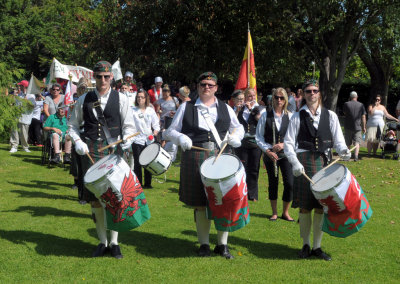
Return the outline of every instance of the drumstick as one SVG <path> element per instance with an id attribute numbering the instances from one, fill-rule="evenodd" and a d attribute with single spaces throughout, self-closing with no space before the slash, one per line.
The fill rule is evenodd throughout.
<path id="1" fill-rule="evenodd" d="M 105 150 L 124 141 L 124 139 L 121 139 L 108 145 L 99 149 L 98 151 L 100 151 L 100 152 Z M 125 140 L 129 139 L 140 134 L 140 132 L 136 132 L 138 133 L 135 133 L 125 138 Z"/>
<path id="2" fill-rule="evenodd" d="M 191 149 L 193 149 L 205 151 L 212 151 L 210 149 L 202 148 L 203 147 L 192 146 Z"/>
<path id="3" fill-rule="evenodd" d="M 223 146 L 215 159 L 212 164 L 212 166 L 221 155 L 226 147 L 228 143 L 225 143 L 224 146 Z M 236 130 L 236 128 L 234 128 L 231 134 L 235 134 L 234 133 Z"/>
<path id="4" fill-rule="evenodd" d="M 302 172 L 303 176 L 313 185 L 315 184 L 312 180 L 312 178 L 311 180 L 305 172 Z"/>
<path id="5" fill-rule="evenodd" d="M 325 170 L 332 166 L 334 164 L 338 162 L 341 158 L 340 156 L 337 158 L 331 163 L 326 167 L 323 169 Z M 354 147 L 350 149 L 350 153 L 351 152 L 357 147 L 355 145 Z"/>
<path id="6" fill-rule="evenodd" d="M 89 152 L 86 152 L 86 154 L 92 163 L 93 165 L 95 163 L 91 156 L 90 156 Z"/>

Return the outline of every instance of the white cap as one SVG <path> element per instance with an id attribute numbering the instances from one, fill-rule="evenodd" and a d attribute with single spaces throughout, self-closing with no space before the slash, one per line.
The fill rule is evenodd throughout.
<path id="1" fill-rule="evenodd" d="M 156 77 L 155 79 L 155 83 L 163 82 L 163 79 L 160 77 Z"/>
<path id="2" fill-rule="evenodd" d="M 356 92 L 354 91 L 353 90 L 350 94 L 350 98 L 357 98 L 358 96 Z"/>
<path id="3" fill-rule="evenodd" d="M 129 77 L 133 78 L 133 73 L 129 71 L 128 70 L 125 74 L 125 77 Z"/>

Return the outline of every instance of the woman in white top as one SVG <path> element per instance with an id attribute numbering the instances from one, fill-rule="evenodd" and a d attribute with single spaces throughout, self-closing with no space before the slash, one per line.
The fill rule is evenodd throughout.
<path id="1" fill-rule="evenodd" d="M 292 167 L 288 160 L 284 155 L 283 150 L 283 142 L 292 114 L 287 110 L 288 100 L 287 93 L 284 88 L 276 88 L 273 94 L 272 109 L 262 114 L 257 126 L 256 135 L 256 141 L 258 146 L 264 153 L 264 162 L 268 176 L 268 184 L 269 198 L 272 209 L 272 215 L 269 220 L 276 221 L 278 217 L 277 208 L 278 189 L 279 177 L 279 167 L 281 171 L 284 188 L 282 197 L 283 206 L 281 219 L 288 221 L 295 221 L 289 214 L 289 210 L 293 195 L 293 180 Z"/>
<path id="2" fill-rule="evenodd" d="M 377 94 L 368 108 L 368 113 L 369 117 L 367 123 L 367 142 L 368 156 L 370 156 L 372 150 L 375 156 L 379 143 L 380 137 L 382 133 L 384 126 L 384 117 L 398 122 L 399 120 L 389 114 L 386 109 L 385 106 L 381 105 L 381 95 Z"/>
<path id="3" fill-rule="evenodd" d="M 143 89 L 139 89 L 136 96 L 135 101 L 135 107 L 133 108 L 133 112 L 134 120 L 137 131 L 141 133 L 141 134 L 134 137 L 132 146 L 134 159 L 134 172 L 142 185 L 142 168 L 139 162 L 139 156 L 143 149 L 150 143 L 154 142 L 154 138 L 160 130 L 159 118 L 154 110 L 150 105 L 150 99 L 148 93 Z M 151 183 L 152 176 L 150 172 L 144 169 L 144 176 L 145 180 L 144 183 L 143 188 L 152 188 Z"/>
<path id="4" fill-rule="evenodd" d="M 177 98 L 171 96 L 171 92 L 169 87 L 166 83 L 163 87 L 162 92 L 162 98 L 161 98 L 155 102 L 155 106 L 156 110 L 160 117 L 161 124 L 163 129 L 167 129 L 171 123 L 174 116 L 179 106 L 179 102 Z"/>

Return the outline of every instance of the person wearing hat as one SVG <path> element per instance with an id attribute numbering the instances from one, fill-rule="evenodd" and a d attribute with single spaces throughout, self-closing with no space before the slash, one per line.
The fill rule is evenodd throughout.
<path id="1" fill-rule="evenodd" d="M 226 139 L 228 144 L 234 147 L 239 147 L 244 134 L 243 126 L 239 122 L 232 108 L 220 100 L 216 98 L 215 94 L 218 88 L 217 82 L 218 82 L 217 76 L 212 72 L 205 72 L 198 77 L 198 90 L 199 96 L 197 99 L 185 102 L 180 106 L 176 113 L 171 125 L 165 133 L 164 137 L 170 140 L 175 144 L 181 147 L 183 151 L 181 159 L 179 195 L 179 200 L 189 206 L 194 208 L 197 235 L 200 246 L 197 254 L 201 257 L 209 257 L 211 254 L 209 243 L 209 236 L 211 220 L 209 220 L 206 213 L 207 197 L 205 193 L 204 186 L 201 180 L 200 169 L 201 164 L 209 157 L 215 154 L 217 149 L 217 141 Z M 217 231 L 217 239 L 218 243 L 214 250 L 214 252 L 228 259 L 233 258 L 228 249 L 228 231 Z M 208 117 L 212 120 L 219 135 L 218 140 L 214 137 L 206 120 Z M 204 151 L 192 149 L 192 145 L 207 148 L 212 151 Z M 206 119 L 205 113 L 210 114 Z"/>
<path id="2" fill-rule="evenodd" d="M 65 110 L 66 106 L 61 104 L 58 108 L 56 113 L 49 116 L 44 125 L 43 129 L 50 132 L 50 139 L 51 139 L 55 155 L 51 160 L 51 162 L 57 164 L 61 162 L 60 153 L 61 153 L 60 144 L 61 141 L 64 141 L 65 153 L 66 153 L 64 163 L 71 163 L 71 153 L 72 141 L 67 137 L 66 132 L 68 128 L 67 124 L 67 120 L 65 116 Z"/>
<path id="3" fill-rule="evenodd" d="M 358 157 L 360 144 L 362 140 L 362 133 L 366 133 L 366 112 L 365 108 L 363 104 L 357 101 L 358 96 L 356 92 L 352 91 L 348 102 L 344 103 L 343 110 L 346 119 L 344 121 L 345 140 L 348 147 L 350 147 L 353 143 L 355 147 L 354 156 L 354 161 L 359 161 L 357 160 L 362 159 Z"/>
<path id="4" fill-rule="evenodd" d="M 137 87 L 136 85 L 133 81 L 133 73 L 131 71 L 127 71 L 125 74 L 124 79 L 125 83 L 129 86 L 128 91 L 132 93 L 136 93 L 137 91 Z"/>
<path id="5" fill-rule="evenodd" d="M 21 86 L 21 92 L 16 95 L 21 99 L 27 100 L 34 106 L 28 109 L 25 113 L 23 113 L 19 119 L 18 124 L 16 129 L 12 129 L 10 135 L 10 142 L 11 148 L 9 152 L 14 153 L 18 151 L 18 146 L 20 141 L 22 147 L 25 152 L 31 152 L 29 149 L 28 139 L 29 129 L 30 123 L 31 125 L 33 111 L 36 104 L 35 96 L 31 94 L 27 94 L 27 90 L 29 83 L 27 80 L 23 80 L 16 85 Z M 21 102 L 16 99 L 16 105 L 21 105 Z"/>
<path id="6" fill-rule="evenodd" d="M 106 61 L 98 61 L 93 68 L 93 74 L 96 81 L 96 89 L 80 96 L 75 106 L 68 123 L 68 131 L 75 144 L 75 150 L 81 157 L 83 177 L 92 164 L 87 156 L 87 152 L 95 162 L 109 154 L 112 148 L 99 152 L 99 149 L 122 138 L 124 141 L 121 145 L 122 150 L 126 150 L 131 149 L 132 139 L 125 139 L 136 132 L 132 110 L 129 106 L 128 98 L 121 94 L 111 88 L 111 82 L 113 78 L 112 67 L 110 63 Z M 91 203 L 93 219 L 96 225 L 97 234 L 100 240 L 100 243 L 92 255 L 94 257 L 101 257 L 111 250 L 111 255 L 116 258 L 123 258 L 118 243 L 118 232 L 110 230 L 110 242 L 108 242 L 105 224 L 105 212 L 96 196 L 85 188 L 83 194 L 86 201 Z M 84 130 L 82 134 L 80 131 L 82 124 Z M 83 184 L 83 180 L 78 181 Z"/>
<path id="7" fill-rule="evenodd" d="M 156 77 L 155 79 L 155 83 L 154 88 L 153 88 L 149 90 L 148 89 L 148 93 L 150 97 L 150 101 L 153 105 L 158 99 L 162 98 L 162 91 L 163 79 L 160 77 Z"/>
<path id="8" fill-rule="evenodd" d="M 309 178 L 322 169 L 327 160 L 324 153 L 329 149 L 334 147 L 343 160 L 349 160 L 351 156 L 351 152 L 346 145 L 337 115 L 334 112 L 327 109 L 322 106 L 322 96 L 320 92 L 318 83 L 313 79 L 304 83 L 303 88 L 305 99 L 305 104 L 303 104 L 299 111 L 294 113 L 289 123 L 284 140 L 284 152 L 292 167 L 292 171 L 294 176 L 293 187 L 293 197 L 292 208 L 300 208 L 299 216 L 300 230 L 300 235 L 303 240 L 303 245 L 302 249 L 298 254 L 299 258 L 306 258 L 313 256 L 328 261 L 332 258 L 321 249 L 323 214 L 323 208 L 310 190 L 310 182 L 304 176 L 305 173 Z M 311 228 L 313 228 L 313 247 L 310 251 L 310 236 Z M 311 212 L 314 209 L 314 217 L 312 221 Z"/>

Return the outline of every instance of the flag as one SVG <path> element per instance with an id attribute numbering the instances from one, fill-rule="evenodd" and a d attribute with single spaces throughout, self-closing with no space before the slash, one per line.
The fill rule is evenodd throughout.
<path id="1" fill-rule="evenodd" d="M 257 92 L 256 85 L 256 78 L 254 58 L 252 39 L 251 40 L 250 30 L 248 30 L 248 41 L 247 45 L 242 62 L 237 82 L 235 88 L 235 90 L 239 89 L 243 90 L 249 87 L 255 89 Z"/>
<path id="2" fill-rule="evenodd" d="M 45 88 L 45 87 L 44 83 L 39 80 L 32 74 L 31 77 L 27 91 L 27 94 L 39 94 L 41 93 L 41 89 Z"/>
<path id="3" fill-rule="evenodd" d="M 112 66 L 112 71 L 114 78 L 115 82 L 116 81 L 123 79 L 123 77 L 120 65 L 120 61 L 118 59 Z"/>
<path id="4" fill-rule="evenodd" d="M 73 98 L 71 88 L 71 83 L 73 82 L 69 81 L 68 82 L 66 88 L 64 100 L 64 105 L 67 106 L 73 102 Z"/>

